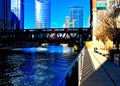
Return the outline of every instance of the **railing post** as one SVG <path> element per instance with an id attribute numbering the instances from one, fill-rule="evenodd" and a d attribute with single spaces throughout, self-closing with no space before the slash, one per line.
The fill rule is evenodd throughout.
<path id="1" fill-rule="evenodd" d="M 83 67 L 84 56 L 84 52 L 85 46 L 81 51 L 81 52 L 78 56 L 78 86 L 80 86 L 81 82 L 82 71 Z"/>

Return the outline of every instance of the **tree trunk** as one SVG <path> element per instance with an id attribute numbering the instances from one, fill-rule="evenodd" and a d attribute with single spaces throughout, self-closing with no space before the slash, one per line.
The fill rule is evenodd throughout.
<path id="1" fill-rule="evenodd" d="M 118 52 L 119 49 L 119 38 L 117 36 L 115 42 L 115 46 Z"/>

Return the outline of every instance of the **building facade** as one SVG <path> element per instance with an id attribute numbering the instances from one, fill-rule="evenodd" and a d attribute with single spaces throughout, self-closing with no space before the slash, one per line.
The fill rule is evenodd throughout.
<path id="1" fill-rule="evenodd" d="M 21 4 L 20 8 L 21 6 L 20 10 L 21 8 L 20 12 L 21 16 L 20 14 L 20 29 L 24 29 L 24 10 L 25 12 L 24 7 L 24 0 L 21 0 L 21 1 L 20 5 Z"/>
<path id="2" fill-rule="evenodd" d="M 101 25 L 102 22 L 100 22 L 104 19 L 102 19 L 103 15 L 105 18 L 107 6 L 107 0 L 97 0 L 96 6 L 97 12 L 96 18 L 97 16 L 96 20 L 97 19 L 95 28 L 96 28 Z"/>
<path id="3" fill-rule="evenodd" d="M 63 24 L 63 28 L 70 28 L 70 23 L 71 25 L 70 21 L 70 17 L 68 16 L 66 16 L 65 19 L 65 23 Z"/>
<path id="4" fill-rule="evenodd" d="M 103 10 L 107 8 L 107 0 L 97 0 L 97 5 L 96 3 L 97 10 Z"/>
<path id="5" fill-rule="evenodd" d="M 35 0 L 35 27 L 39 29 L 44 28 L 50 28 L 50 0 Z"/>
<path id="6" fill-rule="evenodd" d="M 19 29 L 24 29 L 24 4 L 23 0 L 0 0 L 0 29 L 4 30 Z"/>
<path id="7" fill-rule="evenodd" d="M 11 0 L 0 0 L 0 30 L 7 30 L 11 29 L 11 8 L 10 10 L 11 4 Z"/>
<path id="8" fill-rule="evenodd" d="M 24 0 L 11 0 L 11 28 L 14 29 L 24 29 Z"/>
<path id="9" fill-rule="evenodd" d="M 70 22 L 72 22 L 72 25 L 71 23 L 70 28 L 82 28 L 83 26 L 83 7 L 79 6 L 73 6 L 75 7 L 70 7 Z"/>

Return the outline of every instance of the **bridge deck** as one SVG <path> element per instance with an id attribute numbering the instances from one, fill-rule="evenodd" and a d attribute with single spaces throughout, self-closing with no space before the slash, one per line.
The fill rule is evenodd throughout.
<path id="1" fill-rule="evenodd" d="M 75 29 L 71 28 L 69 29 L 67 28 L 63 29 L 32 29 L 16 30 L 4 30 L 6 31 L 2 30 L 2 32 L 0 29 L 0 46 L 8 46 L 13 45 L 11 46 L 15 45 L 16 46 L 17 44 L 26 45 L 26 43 L 32 43 L 30 42 L 34 43 L 33 42 L 38 44 L 45 43 L 66 43 L 72 45 L 80 45 L 82 41 L 88 40 L 90 33 L 88 28 L 84 29 L 84 28 L 79 29 L 81 28 L 73 28 Z"/>
<path id="2" fill-rule="evenodd" d="M 107 58 L 97 53 L 94 53 L 93 48 L 90 48 L 85 50 L 85 55 L 82 74 L 81 86 L 120 86 L 120 67 L 108 61 Z"/>

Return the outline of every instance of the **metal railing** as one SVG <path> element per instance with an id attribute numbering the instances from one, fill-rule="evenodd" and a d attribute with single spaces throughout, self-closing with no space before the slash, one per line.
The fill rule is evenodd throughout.
<path id="1" fill-rule="evenodd" d="M 84 54 L 84 48 L 85 48 L 84 46 L 80 52 L 77 57 L 72 63 L 69 67 L 67 71 L 61 76 L 63 77 L 59 79 L 59 81 L 54 85 L 57 86 L 74 86 L 72 85 L 76 86 L 80 86 L 82 71 L 83 64 Z"/>

